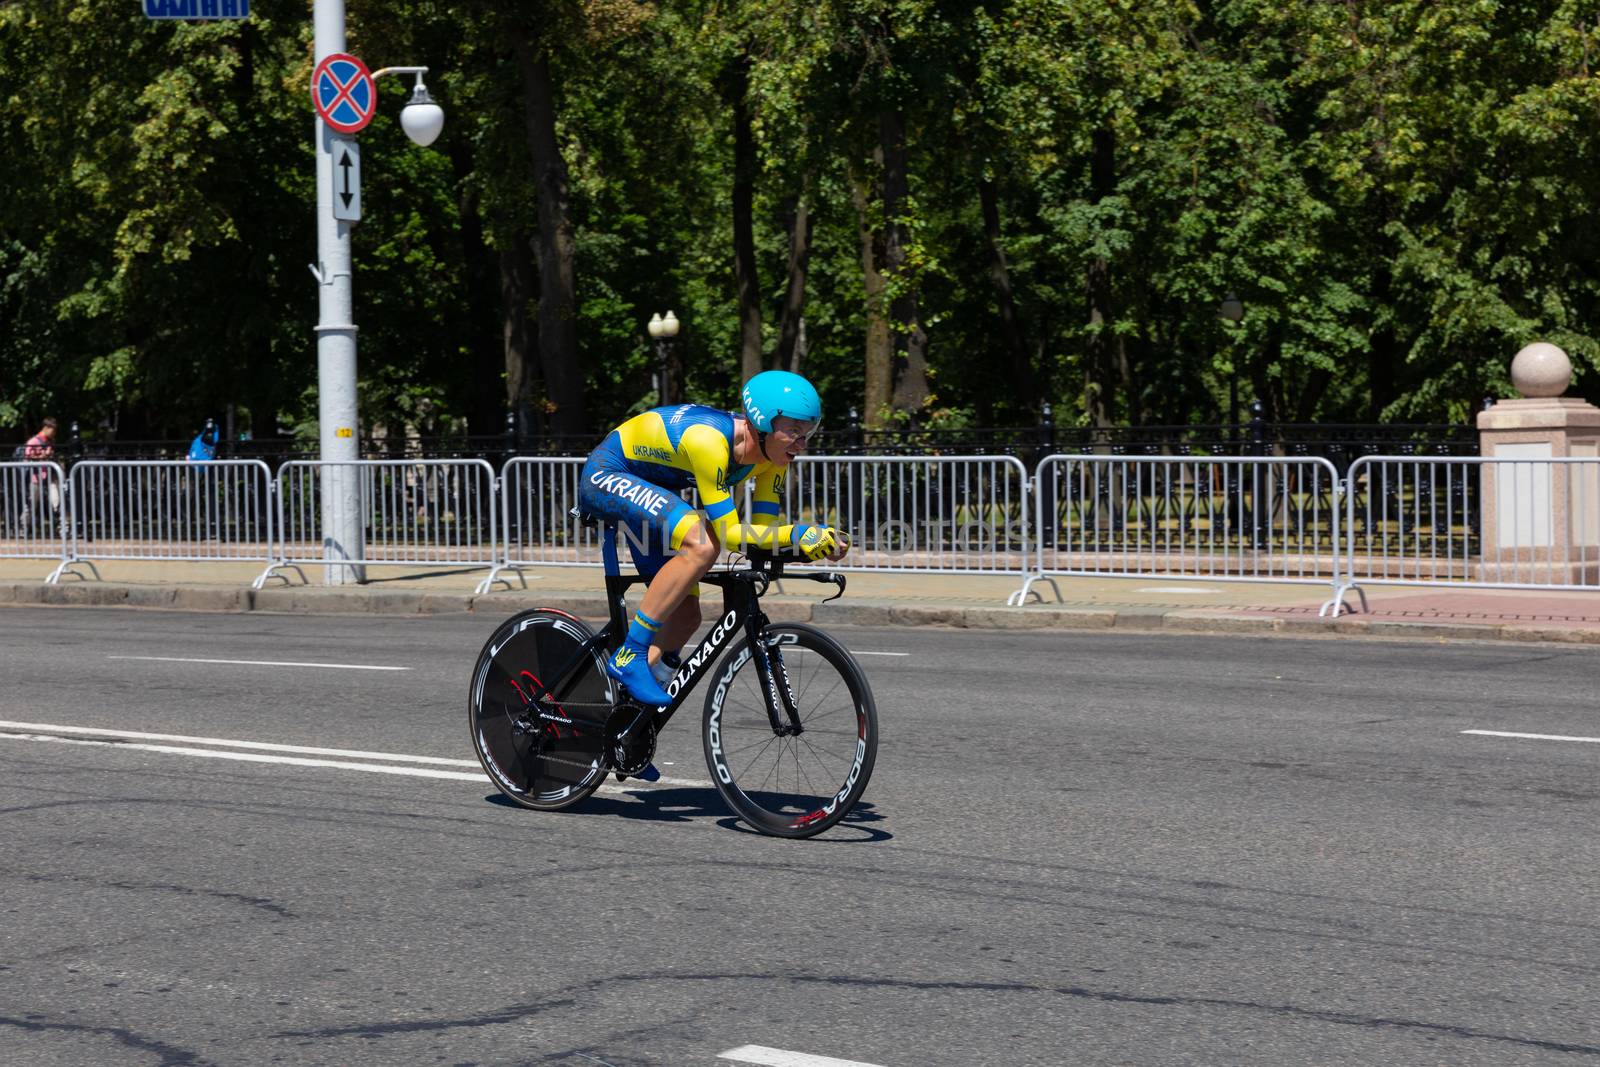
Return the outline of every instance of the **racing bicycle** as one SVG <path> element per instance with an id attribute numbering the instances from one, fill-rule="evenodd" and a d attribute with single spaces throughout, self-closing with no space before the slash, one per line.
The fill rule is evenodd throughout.
<path id="1" fill-rule="evenodd" d="M 619 574 L 616 526 L 606 523 L 601 532 L 609 622 L 597 633 L 578 617 L 547 606 L 524 611 L 500 624 L 483 648 L 472 673 L 467 710 L 473 745 L 490 780 L 511 801 L 528 808 L 554 812 L 590 797 L 609 775 L 637 776 L 651 764 L 660 732 L 702 679 L 711 676 L 701 721 L 702 742 L 711 781 L 735 815 L 763 834 L 799 839 L 822 833 L 845 817 L 862 796 L 873 769 L 878 741 L 876 705 L 864 673 L 848 649 L 813 625 L 771 622 L 761 609 L 761 598 L 777 579 L 816 581 L 845 590 L 845 575 L 824 571 L 784 571 L 791 558 L 754 549 L 735 565 L 710 571 L 701 582 L 724 590 L 723 610 L 665 687 L 673 701 L 661 709 L 642 707 L 605 673 L 604 663 L 627 636 L 626 591 L 645 577 Z"/>

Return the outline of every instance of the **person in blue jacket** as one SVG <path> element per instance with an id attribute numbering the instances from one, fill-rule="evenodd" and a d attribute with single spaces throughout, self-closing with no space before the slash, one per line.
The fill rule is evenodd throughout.
<path id="1" fill-rule="evenodd" d="M 219 438 L 219 433 L 214 419 L 208 419 L 204 428 L 192 441 L 187 457 L 190 462 L 201 462 L 214 460 L 216 456 L 216 451 Z"/>

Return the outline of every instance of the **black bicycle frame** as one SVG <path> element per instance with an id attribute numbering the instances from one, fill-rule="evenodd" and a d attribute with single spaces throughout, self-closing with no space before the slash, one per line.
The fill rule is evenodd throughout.
<path id="1" fill-rule="evenodd" d="M 723 614 L 665 687 L 673 700 L 651 714 L 651 724 L 658 734 L 742 628 L 754 656 L 768 714 L 775 733 L 802 733 L 794 696 L 781 655 L 775 657 L 760 638 L 769 621 L 758 604 L 770 581 L 782 576 L 783 561 L 766 552 L 750 552 L 752 563 L 765 563 L 765 567 L 707 573 L 700 582 L 725 590 Z M 598 651 L 608 654 L 624 641 L 628 630 L 626 592 L 634 585 L 649 582 L 643 575 L 621 575 L 617 560 L 614 526 L 603 529 L 602 547 L 606 570 L 605 579 L 609 618 L 604 628 L 584 642 L 569 664 L 563 666 L 538 700 L 554 699 Z M 843 592 L 844 575 L 821 573 L 803 575 L 807 579 L 833 583 Z M 637 719 L 626 728 L 630 732 L 639 724 Z"/>
<path id="2" fill-rule="evenodd" d="M 759 571 L 708 573 L 701 582 L 724 590 L 724 609 L 703 640 L 684 659 L 678 670 L 665 686 L 672 703 L 655 711 L 652 722 L 659 733 L 705 674 L 710 672 L 723 652 L 742 631 L 754 648 L 761 649 L 760 635 L 768 621 L 759 607 L 758 583 L 763 588 L 768 580 Z M 616 648 L 625 640 L 628 628 L 625 592 L 632 586 L 647 581 L 643 576 L 607 575 L 606 582 L 610 620 L 596 639 L 608 650 Z M 764 683 L 768 672 L 764 650 L 759 658 Z"/>

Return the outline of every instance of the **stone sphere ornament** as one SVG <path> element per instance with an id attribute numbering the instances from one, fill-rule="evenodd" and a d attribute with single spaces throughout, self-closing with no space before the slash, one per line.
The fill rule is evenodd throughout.
<path id="1" fill-rule="evenodd" d="M 1572 366 L 1567 353 L 1556 345 L 1545 342 L 1535 342 L 1521 349 L 1513 359 L 1510 370 L 1513 385 L 1524 398 L 1551 398 L 1561 396 L 1572 382 Z"/>

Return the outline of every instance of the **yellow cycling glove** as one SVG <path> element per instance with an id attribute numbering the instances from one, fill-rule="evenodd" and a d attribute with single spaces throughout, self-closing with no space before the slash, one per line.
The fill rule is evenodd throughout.
<path id="1" fill-rule="evenodd" d="M 802 524 L 796 524 L 792 536 L 792 544 L 807 560 L 813 562 L 834 556 L 840 552 L 842 546 L 848 548 L 848 538 L 841 532 L 831 527 Z"/>

